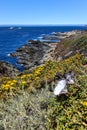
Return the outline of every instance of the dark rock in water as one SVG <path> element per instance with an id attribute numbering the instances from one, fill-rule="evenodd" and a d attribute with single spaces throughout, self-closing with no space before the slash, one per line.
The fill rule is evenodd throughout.
<path id="1" fill-rule="evenodd" d="M 38 40 L 30 40 L 27 42 L 31 43 L 35 44 L 33 43 L 37 44 L 35 43 L 39 44 L 37 43 L 41 41 Z"/>
<path id="2" fill-rule="evenodd" d="M 23 64 L 25 68 L 25 69 L 29 69 L 29 68 L 37 66 L 44 63 L 44 60 L 47 60 L 43 58 L 45 57 L 43 56 L 49 52 L 50 53 L 48 50 L 52 49 L 51 48 L 51 47 L 48 43 L 44 43 L 37 40 L 38 41 L 31 40 L 29 41 L 30 43 L 31 44 L 23 45 L 21 48 L 17 49 L 17 51 L 11 54 L 11 56 L 16 57 L 18 58 L 18 62 L 19 64 Z"/>
<path id="3" fill-rule="evenodd" d="M 54 35 L 49 35 L 51 36 L 44 36 L 43 39 L 48 40 L 59 40 L 59 37 Z"/>
<path id="4" fill-rule="evenodd" d="M 4 62 L 0 62 L 0 77 L 5 76 L 7 76 L 13 78 L 13 77 L 18 75 L 19 73 L 19 71 L 16 67 L 9 63 Z"/>

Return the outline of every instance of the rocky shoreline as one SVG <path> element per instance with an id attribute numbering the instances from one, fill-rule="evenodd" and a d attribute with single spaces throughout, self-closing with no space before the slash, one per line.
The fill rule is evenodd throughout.
<path id="1" fill-rule="evenodd" d="M 4 76 L 6 77 L 10 77 L 13 78 L 18 75 L 20 71 L 19 70 L 18 68 L 11 64 L 7 62 L 4 62 L 0 61 L 0 78 Z"/>
<path id="2" fill-rule="evenodd" d="M 61 40 L 61 41 L 68 38 L 73 37 L 80 35 L 81 35 L 81 31 L 74 30 L 76 31 L 66 32 L 60 32 L 52 34 L 48 36 L 43 36 L 42 40 L 41 41 L 37 40 L 32 40 L 28 41 L 29 43 L 25 45 L 24 45 L 20 48 L 17 49 L 16 52 L 11 53 L 11 56 L 14 57 L 18 58 L 18 64 L 19 64 L 23 65 L 25 69 L 31 69 L 35 67 L 36 66 L 43 64 L 48 60 L 55 60 L 54 53 L 56 53 L 55 50 L 58 45 L 60 49 L 61 45 L 61 42 L 55 42 L 51 43 L 53 42 L 50 43 L 46 41 L 51 40 L 49 41 L 54 40 Z M 62 58 L 59 54 L 59 58 L 56 60 L 61 60 Z"/>
<path id="3" fill-rule="evenodd" d="M 74 41 L 77 37 L 81 36 L 85 33 L 87 33 L 86 31 L 81 31 L 73 30 L 75 31 L 66 32 L 62 32 L 54 33 L 48 36 L 43 36 L 42 41 L 38 40 L 29 40 L 27 44 L 25 44 L 20 48 L 19 48 L 14 52 L 9 55 L 12 57 L 16 57 L 18 60 L 18 64 L 22 65 L 23 67 L 24 65 L 25 70 L 31 70 L 37 66 L 44 64 L 46 61 L 51 60 L 60 60 L 68 57 L 80 51 L 79 49 L 75 47 L 75 44 L 74 47 L 69 45 L 70 46 L 65 47 L 64 42 L 65 44 L 66 40 L 70 40 Z M 10 76 L 9 75 L 12 77 L 15 76 L 20 72 L 17 68 L 12 65 L 8 63 L 3 63 L 2 66 L 4 66 L 4 71 L 6 68 L 6 71 L 5 72 L 1 70 L 0 71 L 0 75 L 3 75 L 5 73 L 6 76 Z M 59 42 L 52 42 L 54 43 L 46 42 L 49 40 L 62 40 Z M 71 48 L 75 48 L 76 49 L 71 49 Z"/>
<path id="4" fill-rule="evenodd" d="M 20 48 L 15 51 L 17 52 L 13 52 L 11 55 L 11 56 L 19 58 L 18 59 L 18 64 L 19 64 L 23 65 L 25 69 L 29 69 L 34 67 L 45 63 L 45 61 L 50 60 L 52 59 L 51 52 L 52 54 L 55 47 L 57 43 L 55 43 L 55 46 L 52 44 L 45 43 L 38 41 L 33 41 L 32 39 L 32 42 L 28 44 L 24 45 Z"/>

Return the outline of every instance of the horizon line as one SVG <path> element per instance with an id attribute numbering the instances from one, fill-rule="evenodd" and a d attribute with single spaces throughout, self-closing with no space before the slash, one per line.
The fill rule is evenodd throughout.
<path id="1" fill-rule="evenodd" d="M 0 26 L 74 26 L 72 25 L 77 26 L 87 26 L 87 24 L 0 24 Z"/>

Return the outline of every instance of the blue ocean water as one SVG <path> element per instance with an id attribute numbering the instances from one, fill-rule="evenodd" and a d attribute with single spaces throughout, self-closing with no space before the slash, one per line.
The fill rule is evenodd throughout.
<path id="1" fill-rule="evenodd" d="M 19 27 L 15 27 L 14 25 L 14 29 L 10 29 L 10 27 L 0 27 L 0 61 L 3 60 L 1 61 L 6 61 L 16 65 L 17 67 L 18 65 L 16 61 L 18 60 L 15 58 L 10 57 L 10 55 L 9 54 L 15 51 L 16 51 L 16 49 L 20 47 L 24 44 L 26 44 L 28 40 L 34 39 L 38 39 L 38 37 L 40 37 L 44 35 L 48 35 L 52 33 L 53 32 L 62 32 L 74 30 L 87 30 L 87 26 L 26 26 L 28 27 L 24 26 L 20 29 Z"/>

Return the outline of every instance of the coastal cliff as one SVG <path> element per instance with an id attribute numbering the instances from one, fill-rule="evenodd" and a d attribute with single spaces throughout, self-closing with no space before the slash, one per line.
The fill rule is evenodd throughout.
<path id="1" fill-rule="evenodd" d="M 80 31 L 74 30 L 76 31 L 66 32 L 60 32 L 52 34 L 48 36 L 43 36 L 42 41 L 36 40 L 29 40 L 27 44 L 25 44 L 21 47 L 19 48 L 14 52 L 10 54 L 11 57 L 15 57 L 18 59 L 17 63 L 24 67 L 25 70 L 30 70 L 30 71 L 36 67 L 42 65 L 46 63 L 46 61 L 52 60 L 53 61 L 58 61 L 69 58 L 71 56 L 75 55 L 77 53 L 81 53 L 85 55 L 87 58 L 87 31 Z M 9 64 L 11 63 L 1 62 L 1 66 L 0 75 L 3 76 L 8 76 L 13 77 L 17 75 L 19 75 L 20 71 L 18 68 L 13 65 Z M 49 38 L 51 40 L 55 39 L 54 40 L 58 39 L 60 41 L 58 42 L 48 42 Z"/>
<path id="2" fill-rule="evenodd" d="M 0 88 L 0 121 L 1 119 L 0 125 L 0 129 L 5 130 L 11 130 L 9 129 L 15 130 L 19 129 L 23 130 L 56 130 L 60 129 L 60 130 L 64 129 L 69 130 L 86 130 L 87 126 L 87 121 L 86 117 L 87 113 L 87 31 L 74 31 L 74 33 L 62 33 L 63 36 L 61 42 L 51 43 L 44 42 L 38 41 L 28 41 L 32 43 L 24 45 L 15 52 L 10 55 L 18 58 L 19 63 L 24 65 L 25 71 L 19 73 L 19 71 L 11 65 L 6 63 L 2 63 L 0 70 L 1 74 L 0 83 L 1 87 Z M 55 76 L 56 74 L 60 74 L 62 76 L 70 72 L 73 71 L 75 75 L 75 84 L 67 86 L 70 96 L 63 95 L 57 96 L 59 97 L 54 97 L 53 92 L 55 85 L 56 87 Z M 12 72 L 16 72 L 13 75 Z M 60 34 L 55 34 L 58 35 Z"/>
<path id="3" fill-rule="evenodd" d="M 19 64 L 23 65 L 25 69 L 31 69 L 36 67 L 37 66 L 44 64 L 46 61 L 51 60 L 55 60 L 59 61 L 63 59 L 65 59 L 69 57 L 74 55 L 79 52 L 79 53 L 83 53 L 86 57 L 87 55 L 87 50 L 86 52 L 87 46 L 87 32 L 85 31 L 79 31 L 75 30 L 75 31 L 60 33 L 51 34 L 51 35 L 43 37 L 44 41 L 40 41 L 36 40 L 37 41 L 32 40 L 28 41 L 29 43 L 25 45 L 24 45 L 20 48 L 17 49 L 16 52 L 11 53 L 11 56 L 14 57 L 18 58 L 18 64 Z M 58 39 L 60 40 L 59 42 L 49 43 L 46 41 L 50 39 L 51 40 L 55 39 L 54 40 Z"/>

